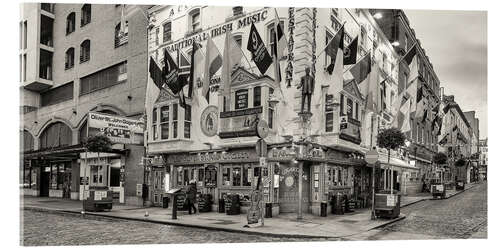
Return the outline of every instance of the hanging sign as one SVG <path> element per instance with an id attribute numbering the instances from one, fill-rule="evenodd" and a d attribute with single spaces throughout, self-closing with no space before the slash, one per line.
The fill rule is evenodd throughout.
<path id="1" fill-rule="evenodd" d="M 106 135 L 113 143 L 134 144 L 143 144 L 144 135 L 144 123 L 143 121 L 117 116 L 105 114 L 89 112 L 87 120 L 88 130 L 88 134 L 91 135 L 99 134 L 100 133 Z"/>

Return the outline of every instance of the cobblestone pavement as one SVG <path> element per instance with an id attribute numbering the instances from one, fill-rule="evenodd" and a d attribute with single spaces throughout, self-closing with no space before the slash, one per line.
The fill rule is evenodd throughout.
<path id="1" fill-rule="evenodd" d="M 364 235 L 364 239 L 374 240 L 407 239 L 451 239 L 478 238 L 487 238 L 487 183 L 485 182 L 453 197 L 443 200 L 429 200 L 414 204 L 401 209 L 401 212 L 407 215 L 406 219 L 397 222 L 379 230 L 371 230 L 374 231 Z M 357 236 L 356 239 L 363 239 L 363 237 Z"/>
<path id="2" fill-rule="evenodd" d="M 85 218 L 80 215 L 28 210 L 22 210 L 21 227 L 21 244 L 27 246 L 85 245 L 130 244 L 203 243 L 236 243 L 269 242 L 310 241 L 324 241 L 332 239 L 313 239 L 291 238 L 282 238 L 208 230 L 143 222 L 114 219 L 85 215 Z"/>

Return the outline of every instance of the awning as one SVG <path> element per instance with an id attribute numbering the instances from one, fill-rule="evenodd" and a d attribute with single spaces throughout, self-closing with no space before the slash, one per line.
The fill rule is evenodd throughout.
<path id="1" fill-rule="evenodd" d="M 387 155 L 380 154 L 378 160 L 382 168 L 383 167 L 388 167 L 392 166 L 401 168 L 405 169 L 418 170 L 419 168 L 412 165 L 411 165 L 405 161 L 398 158 L 391 157 L 390 160 L 389 164 L 388 162 Z"/>

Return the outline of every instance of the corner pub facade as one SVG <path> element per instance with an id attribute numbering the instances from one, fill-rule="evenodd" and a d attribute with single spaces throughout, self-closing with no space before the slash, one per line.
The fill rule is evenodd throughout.
<path id="1" fill-rule="evenodd" d="M 319 215 L 321 202 L 328 202 L 328 212 L 332 195 L 345 194 L 367 207 L 371 204 L 371 169 L 364 160 L 364 154 L 375 145 L 377 129 L 388 126 L 394 117 L 389 113 L 390 105 L 397 94 L 399 57 L 367 9 L 299 8 L 276 8 L 287 39 L 286 56 L 279 59 L 282 80 L 277 87 L 274 80 L 274 64 L 262 76 L 256 67 L 246 46 L 253 21 L 268 51 L 274 43 L 275 8 L 250 7 L 190 6 L 156 6 L 148 9 L 153 18 L 150 23 L 149 54 L 159 65 L 163 65 L 163 52 L 165 48 L 178 62 L 180 70 L 189 69 L 189 59 L 193 40 L 200 43 L 204 54 L 209 35 L 222 55 L 226 30 L 231 30 L 234 39 L 241 47 L 246 58 L 231 72 L 231 94 L 229 110 L 223 110 L 223 97 L 218 89 L 221 82 L 220 70 L 211 78 L 208 102 L 204 97 L 197 101 L 187 98 L 187 106 L 184 110 L 179 104 L 178 98 L 168 91 L 162 90 L 151 114 L 147 114 L 147 154 L 150 159 L 148 172 L 149 197 L 152 205 L 161 206 L 166 191 L 172 188 L 185 188 L 191 179 L 196 181 L 199 193 L 212 195 L 214 202 L 212 209 L 217 209 L 218 200 L 229 194 L 239 194 L 243 213 L 250 207 L 250 195 L 256 184 L 260 171 L 262 178 L 263 203 L 272 203 L 273 214 L 297 212 L 299 200 L 298 182 L 302 182 L 302 212 Z M 321 51 L 345 21 L 346 43 L 358 36 L 358 60 L 369 52 L 372 59 L 372 72 L 376 72 L 374 80 L 387 79 L 386 94 L 376 101 L 387 104 L 380 114 L 365 109 L 365 90 L 359 88 L 355 80 L 328 74 L 326 70 L 331 58 Z M 312 116 L 309 122 L 304 122 L 298 114 L 301 108 L 301 89 L 297 88 L 307 65 L 311 66 L 311 73 L 315 78 L 315 87 L 311 109 Z M 256 150 L 257 137 L 245 123 L 256 117 L 267 122 L 268 128 L 266 162 L 262 165 Z M 401 182 L 405 172 L 419 172 L 402 159 L 402 152 L 391 152 L 396 181 Z M 380 149 L 381 170 L 376 173 L 378 189 L 389 188 L 387 153 Z M 200 96 L 202 91 L 200 80 L 196 80 L 194 91 Z M 340 116 L 347 116 L 347 123 L 341 129 Z M 284 97 L 275 101 L 278 92 Z M 310 59 L 318 57 L 314 63 Z"/>

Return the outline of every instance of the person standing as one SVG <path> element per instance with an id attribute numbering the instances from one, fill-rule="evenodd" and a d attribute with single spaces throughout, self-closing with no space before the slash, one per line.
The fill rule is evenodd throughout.
<path id="1" fill-rule="evenodd" d="M 188 211 L 190 215 L 193 208 L 195 215 L 197 211 L 197 210 L 194 204 L 195 204 L 197 190 L 196 183 L 194 180 L 191 180 L 188 186 L 187 194 L 186 195 L 186 199 L 188 207 Z"/>

